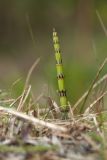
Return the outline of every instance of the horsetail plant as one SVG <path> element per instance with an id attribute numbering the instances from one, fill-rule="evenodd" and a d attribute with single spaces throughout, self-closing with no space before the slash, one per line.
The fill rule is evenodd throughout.
<path id="1" fill-rule="evenodd" d="M 68 105 L 66 93 L 64 78 L 63 67 L 61 54 L 60 49 L 59 39 L 56 31 L 55 30 L 54 28 L 53 30 L 53 41 L 55 53 L 56 63 L 57 77 L 58 82 L 58 86 L 60 101 L 60 106 L 62 111 L 64 111 L 68 110 Z"/>

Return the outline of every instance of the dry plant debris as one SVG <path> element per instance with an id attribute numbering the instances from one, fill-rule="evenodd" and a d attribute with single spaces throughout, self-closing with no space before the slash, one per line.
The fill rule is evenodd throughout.
<path id="1" fill-rule="evenodd" d="M 75 120 L 75 124 L 72 120 L 62 120 L 58 119 L 52 120 L 53 119 L 40 120 L 40 123 L 34 123 L 32 120 L 26 119 L 26 115 L 32 119 L 36 119 L 35 117 L 24 114 L 26 113 L 21 113 L 8 108 L 0 107 L 1 118 L 0 131 L 0 160 L 5 160 L 9 159 L 16 160 L 31 160 L 35 159 L 40 160 L 69 160 L 73 159 L 74 160 L 78 159 L 82 160 L 86 159 L 85 158 L 86 155 L 88 160 L 97 160 L 98 158 L 100 145 L 101 144 L 91 139 L 87 133 L 89 133 L 95 130 L 95 127 L 91 124 L 85 122 L 80 118 L 81 119 L 79 122 Z M 41 121 L 43 121 L 45 125 L 41 124 Z M 15 115 L 15 121 L 12 121 L 14 117 Z M 13 112 L 17 113 L 19 114 L 13 114 L 15 113 Z M 24 116 L 19 116 L 22 115 Z"/>
<path id="2" fill-rule="evenodd" d="M 64 113 L 61 112 L 60 108 L 55 101 L 52 100 L 52 98 L 47 96 L 42 93 L 35 101 L 31 89 L 32 88 L 29 84 L 31 74 L 35 66 L 36 66 L 40 59 L 38 59 L 31 68 L 28 73 L 27 79 L 22 93 L 20 96 L 15 99 L 3 93 L 1 94 L 0 109 L 0 160 L 61 160 L 85 160 L 87 156 L 87 160 L 102 160 L 106 154 L 107 149 L 107 145 L 105 144 L 107 136 L 107 120 L 106 111 L 102 102 L 107 94 L 106 87 L 101 87 L 101 86 L 107 79 L 107 74 L 98 81 L 94 81 L 89 90 L 81 97 L 73 107 L 69 106 L 69 112 L 66 112 L 66 116 L 65 119 L 62 119 L 62 115 L 64 118 Z M 77 108 L 86 97 L 90 99 L 89 92 L 99 89 L 100 85 L 100 92 L 95 98 L 88 102 L 86 108 L 82 114 L 75 113 Z M 48 100 L 48 106 L 45 107 L 38 105 L 38 101 L 41 101 L 41 98 L 45 98 L 45 100 Z M 100 75 L 98 70 L 97 77 Z M 101 105 L 101 111 L 98 107 Z M 107 59 L 103 62 L 105 63 Z"/>

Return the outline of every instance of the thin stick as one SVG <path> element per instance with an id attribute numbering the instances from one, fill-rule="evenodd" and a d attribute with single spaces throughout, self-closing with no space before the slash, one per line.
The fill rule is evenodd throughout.
<path id="1" fill-rule="evenodd" d="M 78 105 L 82 102 L 87 95 L 88 93 L 88 91 L 87 91 L 81 96 L 83 97 L 80 97 L 76 103 L 75 103 L 73 107 L 73 112 L 75 110 Z M 94 89 L 99 85 L 106 79 L 107 79 L 107 74 L 105 74 L 100 80 L 95 83 L 92 89 Z"/>
<path id="2" fill-rule="evenodd" d="M 47 127 L 53 130 L 66 132 L 68 130 L 64 127 L 63 127 L 47 122 L 46 122 L 42 120 L 40 120 L 31 116 L 25 114 L 21 112 L 18 112 L 15 110 L 7 108 L 5 108 L 2 106 L 0 106 L 0 111 L 2 111 L 16 116 L 17 117 L 24 119 L 33 123 L 35 124 L 33 125 L 37 124 L 35 125 L 41 125 L 45 127 Z"/>

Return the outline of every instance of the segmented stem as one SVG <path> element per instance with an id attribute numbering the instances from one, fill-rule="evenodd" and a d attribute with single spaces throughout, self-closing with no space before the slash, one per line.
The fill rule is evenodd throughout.
<path id="1" fill-rule="evenodd" d="M 64 80 L 63 67 L 61 54 L 60 50 L 59 39 L 57 35 L 57 33 L 54 28 L 53 33 L 53 40 L 55 53 L 56 63 L 57 76 L 58 82 L 59 93 L 60 101 L 60 105 L 62 110 L 67 110 L 68 107 L 66 106 L 68 106 L 67 103 L 66 89 L 65 88 Z"/>

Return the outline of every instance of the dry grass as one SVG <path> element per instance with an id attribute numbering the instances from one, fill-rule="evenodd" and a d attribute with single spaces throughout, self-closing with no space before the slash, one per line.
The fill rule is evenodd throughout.
<path id="1" fill-rule="evenodd" d="M 59 106 L 57 104 L 51 97 L 46 97 L 42 92 L 34 101 L 34 97 L 32 92 L 32 88 L 30 82 L 30 78 L 33 71 L 39 61 L 39 58 L 32 66 L 29 71 L 26 80 L 23 90 L 21 95 L 15 99 L 11 97 L 4 97 L 4 101 L 1 101 L 0 112 L 1 128 L 0 139 L 3 141 L 0 141 L 0 146 L 4 146 L 4 152 L 11 153 L 8 151 L 8 146 L 12 147 L 15 142 L 16 148 L 13 147 L 13 157 L 15 158 L 14 154 L 18 151 L 19 146 L 19 150 L 21 156 L 20 147 L 23 148 L 24 146 L 24 152 L 26 152 L 26 155 L 30 154 L 38 159 L 44 159 L 45 157 L 51 160 L 60 159 L 64 159 L 68 160 L 73 159 L 73 160 L 78 159 L 85 159 L 85 155 L 87 155 L 87 159 L 91 159 L 96 160 L 99 156 L 104 157 L 107 149 L 105 142 L 107 138 L 106 134 L 107 130 L 107 124 L 106 107 L 104 106 L 99 109 L 99 106 L 102 100 L 104 100 L 107 94 L 106 87 L 102 87 L 105 83 L 107 79 L 107 74 L 98 80 L 98 78 L 107 60 L 106 58 L 103 63 L 99 69 L 95 78 L 88 90 L 83 95 L 76 103 L 72 108 L 69 102 L 69 112 L 66 113 L 66 119 L 62 119 L 63 114 L 60 110 Z M 82 114 L 79 112 L 78 107 L 85 98 L 89 99 L 89 95 L 93 91 L 97 92 L 97 90 L 101 90 L 94 100 L 87 104 L 86 108 L 84 109 Z M 38 145 L 42 144 L 42 151 L 38 151 L 31 153 L 31 150 L 29 149 L 26 150 L 25 147 L 27 144 L 32 145 L 37 148 Z M 48 100 L 48 105 L 46 109 L 37 104 L 39 103 L 44 96 L 47 102 Z M 1 150 L 0 155 L 4 156 L 2 147 Z M 55 150 L 53 146 L 56 145 L 59 149 Z M 44 141 L 44 136 L 48 139 Z M 47 149 L 46 147 L 47 145 L 51 146 Z M 50 159 L 50 149 L 52 156 Z M 43 154 L 41 158 L 39 152 Z M 17 160 L 20 160 L 19 156 Z M 8 158 L 10 157 L 8 153 Z M 26 159 L 25 157 L 22 159 Z M 45 148 L 44 150 L 43 145 Z M 31 160 L 31 158 L 28 159 Z"/>

